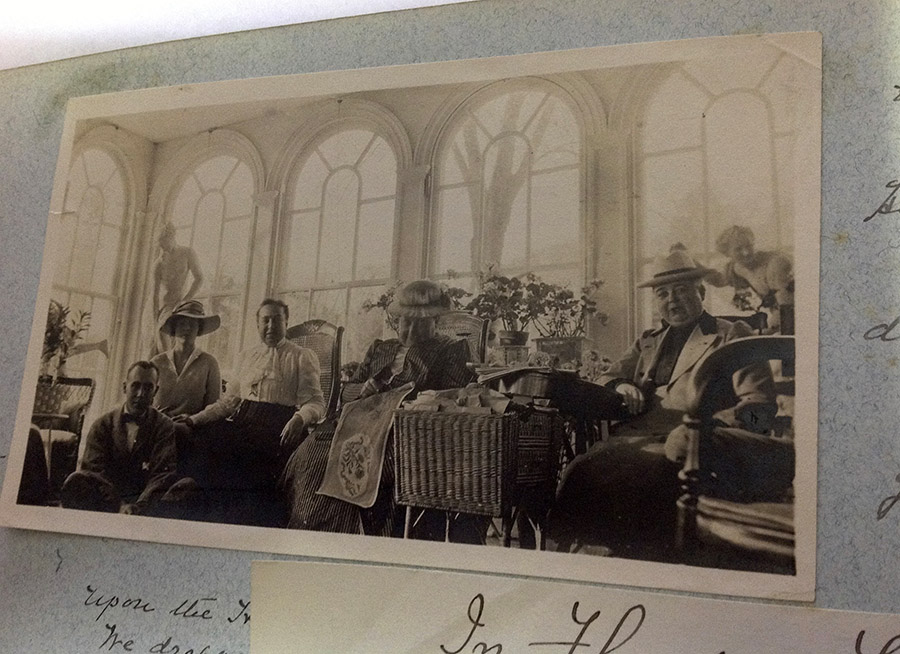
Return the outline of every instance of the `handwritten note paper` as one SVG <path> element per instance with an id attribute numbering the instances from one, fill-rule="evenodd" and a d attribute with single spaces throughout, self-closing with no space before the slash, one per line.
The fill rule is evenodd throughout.
<path id="1" fill-rule="evenodd" d="M 862 654 L 900 651 L 900 616 L 835 611 L 803 607 L 703 599 L 544 581 L 366 565 L 263 561 L 252 563 L 251 583 L 254 618 L 251 628 L 251 654 L 311 652 L 341 654 L 383 652 L 418 654 L 500 654 L 504 653 L 567 654 L 575 652 L 634 654 L 661 652 L 669 654 L 756 654 L 772 652 L 809 652 Z"/>

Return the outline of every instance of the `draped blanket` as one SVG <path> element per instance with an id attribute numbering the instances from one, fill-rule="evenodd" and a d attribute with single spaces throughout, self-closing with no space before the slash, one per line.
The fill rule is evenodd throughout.
<path id="1" fill-rule="evenodd" d="M 396 389 L 370 396 L 348 404 L 344 407 L 338 422 L 329 452 L 323 482 L 316 493 L 348 502 L 363 508 L 369 508 L 374 504 L 380 484 L 385 457 L 385 452 L 394 411 L 413 388 L 413 384 L 409 383 Z"/>

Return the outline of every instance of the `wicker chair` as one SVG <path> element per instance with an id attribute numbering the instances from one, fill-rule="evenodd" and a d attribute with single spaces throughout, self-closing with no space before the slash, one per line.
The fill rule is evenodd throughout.
<path id="1" fill-rule="evenodd" d="M 697 373 L 695 402 L 683 420 L 690 431 L 687 459 L 680 475 L 685 493 L 678 499 L 678 524 L 677 543 L 687 562 L 708 566 L 792 574 L 794 566 L 793 492 L 792 483 L 794 467 L 793 428 L 784 423 L 792 421 L 794 380 L 775 377 L 780 409 L 764 447 L 744 452 L 733 452 L 735 458 L 726 468 L 712 452 L 712 432 L 715 427 L 709 397 L 722 391 L 721 380 L 729 380 L 734 372 L 752 363 L 776 361 L 793 362 L 795 339 L 791 336 L 756 336 L 733 341 L 713 353 L 700 367 Z M 721 470 L 711 470 L 711 460 L 716 461 Z"/>
<path id="2" fill-rule="evenodd" d="M 336 326 L 324 320 L 313 319 L 291 327 L 287 330 L 286 338 L 291 341 L 314 351 L 318 357 L 320 365 L 320 381 L 326 408 L 326 415 L 334 412 L 337 406 L 340 389 L 340 375 L 341 347 L 344 330 L 343 326 Z"/>
<path id="3" fill-rule="evenodd" d="M 37 385 L 32 421 L 41 431 L 41 435 L 44 440 L 49 476 L 50 498 L 55 498 L 67 476 L 76 469 L 85 416 L 92 400 L 95 388 L 94 380 L 90 378 L 79 378 L 59 377 L 54 380 L 48 377 L 41 377 Z"/>
<path id="4" fill-rule="evenodd" d="M 488 335 L 489 321 L 475 316 L 465 311 L 452 311 L 439 316 L 436 328 L 437 333 L 456 339 L 465 339 L 469 342 L 470 353 L 474 362 L 485 363 Z"/>

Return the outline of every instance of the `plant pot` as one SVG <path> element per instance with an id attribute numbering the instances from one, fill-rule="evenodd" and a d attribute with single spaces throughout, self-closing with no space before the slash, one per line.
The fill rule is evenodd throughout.
<path id="1" fill-rule="evenodd" d="M 502 346 L 524 346 L 527 342 L 529 334 L 525 331 L 520 331 L 500 330 L 497 332 L 498 344 Z"/>
<path id="2" fill-rule="evenodd" d="M 586 339 L 582 336 L 574 336 L 572 337 L 547 337 L 535 339 L 536 346 L 538 351 L 546 353 L 556 360 L 556 365 L 561 365 L 573 363 L 577 366 L 580 365 L 583 353 L 586 349 L 585 344 Z"/>

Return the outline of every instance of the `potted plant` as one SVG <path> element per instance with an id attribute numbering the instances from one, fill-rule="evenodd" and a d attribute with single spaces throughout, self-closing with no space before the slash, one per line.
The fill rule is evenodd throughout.
<path id="1" fill-rule="evenodd" d="M 581 361 L 589 317 L 596 320 L 602 325 L 607 323 L 608 315 L 599 311 L 594 296 L 604 282 L 595 279 L 582 288 L 578 295 L 567 286 L 542 282 L 539 278 L 530 274 L 527 286 L 527 292 L 536 311 L 540 309 L 540 314 L 534 318 L 533 323 L 541 338 L 535 339 L 538 350 L 549 354 L 558 360 L 561 365 L 578 365 Z"/>
<path id="2" fill-rule="evenodd" d="M 495 322 L 499 321 L 502 326 L 497 335 L 500 346 L 524 346 L 528 337 L 527 327 L 535 318 L 535 304 L 526 298 L 526 285 L 521 279 L 498 274 L 490 265 L 486 270 L 478 273 L 477 278 L 479 292 L 468 303 L 465 308 L 476 316 Z"/>
<path id="3" fill-rule="evenodd" d="M 73 351 L 75 345 L 84 335 L 90 327 L 90 312 L 84 311 L 78 311 L 72 314 L 69 308 L 55 300 L 51 300 L 48 310 L 48 317 L 46 325 L 41 360 L 41 373 L 53 379 L 65 374 L 65 365 L 68 358 Z"/>

